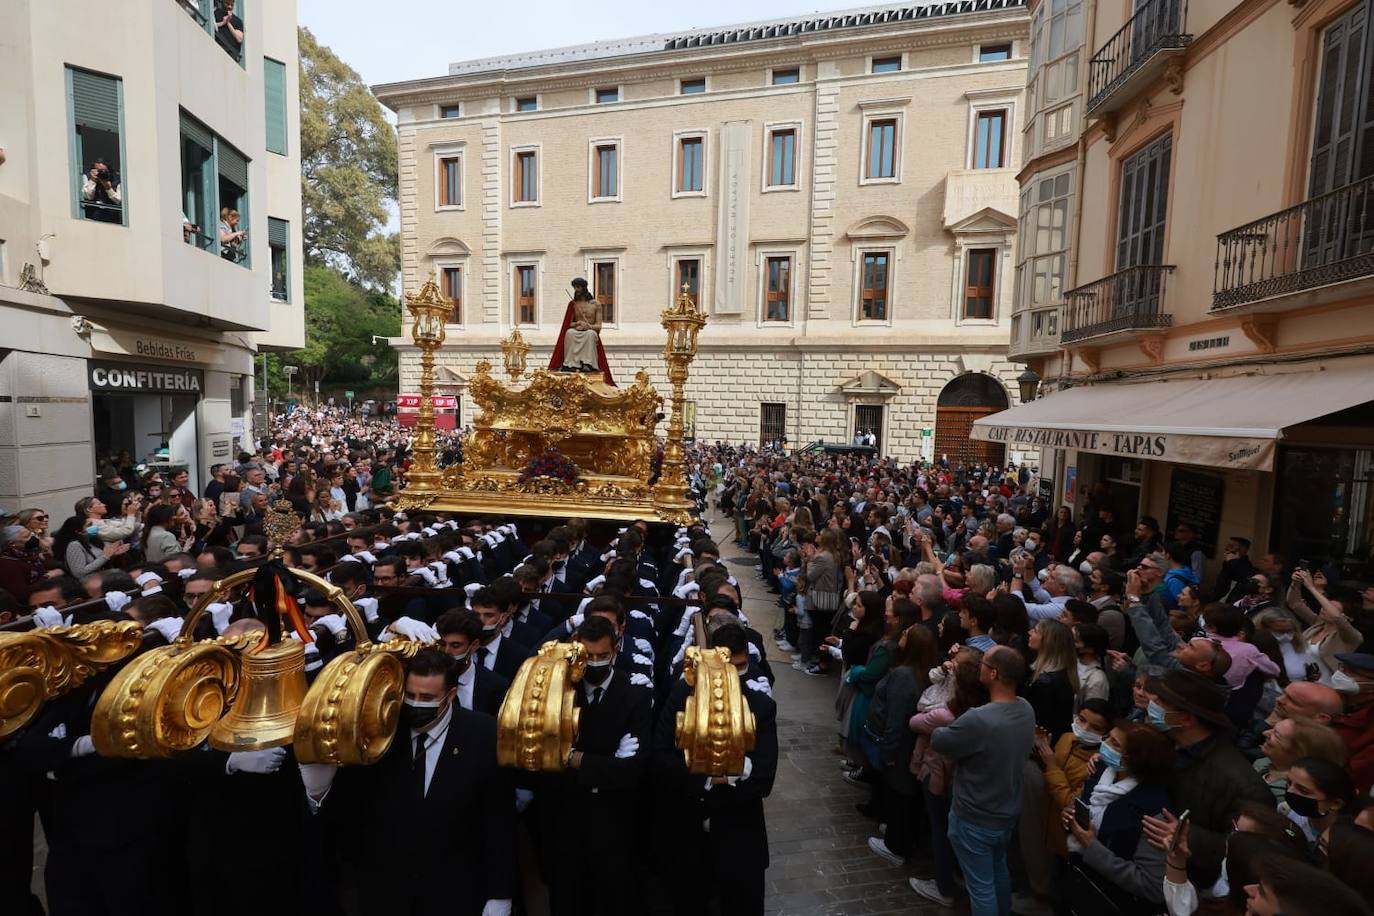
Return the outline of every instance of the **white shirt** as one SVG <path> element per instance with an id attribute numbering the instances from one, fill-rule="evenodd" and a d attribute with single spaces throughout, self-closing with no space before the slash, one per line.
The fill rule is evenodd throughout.
<path id="1" fill-rule="evenodd" d="M 442 753 L 448 728 L 451 722 L 453 708 L 449 707 L 435 724 L 425 732 L 411 729 L 409 740 L 413 758 L 413 751 L 417 736 L 424 734 L 425 738 L 424 748 L 425 752 L 425 787 L 426 795 L 430 785 L 439 759 Z"/>
<path id="2" fill-rule="evenodd" d="M 470 663 L 458 678 L 457 689 L 457 702 L 463 708 L 473 712 L 473 700 L 475 681 L 475 659 L 470 659 Z"/>
<path id="3" fill-rule="evenodd" d="M 486 649 L 487 653 L 485 659 L 480 662 L 486 670 L 493 671 L 496 658 L 503 636 L 502 632 L 498 631 L 489 644 L 484 646 L 478 647 L 472 650 L 475 654 L 482 649 Z M 479 654 L 478 659 L 482 659 Z"/>
<path id="4" fill-rule="evenodd" d="M 607 690 L 616 676 L 613 661 L 611 672 L 605 681 L 598 685 L 593 685 L 584 678 L 582 684 L 584 691 L 584 695 L 588 705 L 594 702 L 597 688 L 601 690 L 603 699 Z"/>

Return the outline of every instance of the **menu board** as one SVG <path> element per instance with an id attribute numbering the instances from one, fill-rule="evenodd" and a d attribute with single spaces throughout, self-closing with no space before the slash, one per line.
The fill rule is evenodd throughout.
<path id="1" fill-rule="evenodd" d="M 1175 467 L 1172 471 L 1169 494 L 1165 538 L 1172 540 L 1175 526 L 1181 522 L 1186 522 L 1196 528 L 1205 556 L 1214 557 L 1217 544 L 1224 496 L 1224 482 L 1221 477 L 1188 471 Z"/>

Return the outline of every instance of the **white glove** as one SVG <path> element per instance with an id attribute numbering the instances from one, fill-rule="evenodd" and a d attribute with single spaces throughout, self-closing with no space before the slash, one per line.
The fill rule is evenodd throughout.
<path id="1" fill-rule="evenodd" d="M 635 638 L 633 641 L 635 648 L 645 655 L 652 659 L 654 656 L 652 645 L 646 640 L 642 638 Z"/>
<path id="2" fill-rule="evenodd" d="M 433 588 L 437 587 L 438 581 L 433 571 L 427 567 L 418 567 L 410 573 L 418 575 L 424 580 L 428 587 Z"/>
<path id="3" fill-rule="evenodd" d="M 826 648 L 827 652 L 836 660 L 843 660 L 842 651 L 841 647 L 831 645 L 827 645 Z"/>
<path id="4" fill-rule="evenodd" d="M 527 789 L 515 788 L 515 804 L 517 813 L 523 813 L 533 801 L 534 795 L 532 791 Z"/>
<path id="5" fill-rule="evenodd" d="M 332 764 L 299 763 L 298 765 L 306 792 L 309 797 L 317 801 L 322 800 L 329 790 L 337 773 L 338 767 Z"/>
<path id="6" fill-rule="evenodd" d="M 328 631 L 335 639 L 339 639 L 347 633 L 348 625 L 344 617 L 340 614 L 329 614 L 318 618 L 312 623 L 312 627 L 322 627 Z"/>
<path id="7" fill-rule="evenodd" d="M 652 668 L 653 664 L 653 660 L 641 654 L 636 653 L 632 655 L 632 661 L 636 664 Z"/>
<path id="8" fill-rule="evenodd" d="M 725 776 L 726 784 L 733 787 L 741 781 L 748 779 L 752 772 L 752 763 L 750 758 L 746 754 L 741 775 L 737 776 Z M 706 782 L 706 787 L 708 791 L 716 786 L 709 777 Z"/>
<path id="9" fill-rule="evenodd" d="M 383 635 L 390 633 L 396 636 L 424 643 L 432 643 L 438 641 L 438 633 L 432 626 L 409 617 L 402 617 L 389 624 Z"/>
<path id="10" fill-rule="evenodd" d="M 370 565 L 376 563 L 376 556 L 370 551 L 366 550 L 362 550 L 350 555 L 354 558 L 364 562 Z"/>
<path id="11" fill-rule="evenodd" d="M 771 686 L 765 677 L 761 676 L 752 680 L 745 680 L 744 683 L 747 688 L 763 694 L 771 698 L 773 695 Z"/>
<path id="12" fill-rule="evenodd" d="M 652 688 L 653 684 L 652 680 L 645 674 L 636 672 L 631 674 L 630 681 L 631 685 L 638 686 L 648 687 Z"/>
<path id="13" fill-rule="evenodd" d="M 196 574 L 197 570 L 193 567 L 188 567 L 178 570 L 177 575 L 181 580 L 187 580 Z"/>
<path id="14" fill-rule="evenodd" d="M 145 629 L 151 629 L 163 636 L 169 644 L 174 642 L 180 634 L 183 623 L 182 617 L 164 617 L 150 622 L 145 625 Z"/>
<path id="15" fill-rule="evenodd" d="M 37 628 L 48 628 L 62 626 L 64 622 L 62 614 L 52 606 L 45 606 L 34 610 L 33 615 L 34 623 Z"/>
<path id="16" fill-rule="evenodd" d="M 114 612 L 119 612 L 132 601 L 127 593 L 120 591 L 112 591 L 110 592 L 105 592 L 102 597 L 109 609 Z"/>
<path id="17" fill-rule="evenodd" d="M 627 733 L 620 739 L 618 747 L 614 755 L 616 759 L 627 759 L 633 757 L 638 753 L 639 747 L 639 742 L 637 738 Z"/>
<path id="18" fill-rule="evenodd" d="M 379 614 L 377 598 L 367 597 L 363 597 L 354 600 L 353 603 L 364 615 L 367 622 L 371 623 L 377 621 Z"/>
<path id="19" fill-rule="evenodd" d="M 147 571 L 135 577 L 134 581 L 141 587 L 147 586 L 151 582 L 162 583 L 163 579 L 157 574 L 151 571 Z"/>
<path id="20" fill-rule="evenodd" d="M 86 756 L 93 755 L 95 751 L 92 738 L 88 735 L 82 735 L 76 739 L 71 749 L 70 754 L 70 758 L 78 758 Z"/>
<path id="21" fill-rule="evenodd" d="M 273 747 L 265 750 L 229 753 L 225 769 L 227 774 L 241 773 L 262 774 L 271 774 L 279 770 L 286 757 L 286 750 L 282 747 Z"/>
<path id="22" fill-rule="evenodd" d="M 631 610 L 629 616 L 632 618 L 648 620 L 651 620 L 650 616 L 644 612 L 639 610 Z"/>
<path id="23" fill-rule="evenodd" d="M 481 916 L 511 916 L 512 910 L 512 901 L 509 899 L 492 899 L 486 901 L 482 911 Z"/>
<path id="24" fill-rule="evenodd" d="M 751 658 L 761 659 L 762 657 L 758 648 L 754 643 L 750 642 L 747 645 L 747 653 Z"/>
<path id="25" fill-rule="evenodd" d="M 222 633 L 228 627 L 235 606 L 227 602 L 216 602 L 207 605 L 206 611 L 210 616 L 217 633 Z"/>

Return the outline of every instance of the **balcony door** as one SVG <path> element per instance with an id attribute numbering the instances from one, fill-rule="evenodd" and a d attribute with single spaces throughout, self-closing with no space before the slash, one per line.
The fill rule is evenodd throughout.
<path id="1" fill-rule="evenodd" d="M 1112 305 L 1110 318 L 1114 319 L 1158 313 L 1161 289 L 1161 272 L 1153 270 L 1133 270 L 1129 269 L 1162 265 L 1166 222 L 1172 143 L 1172 135 L 1165 135 L 1126 160 L 1122 167 L 1117 246 L 1115 288 L 1110 291 Z"/>
<path id="2" fill-rule="evenodd" d="M 1370 105 L 1371 59 L 1374 43 L 1369 40 L 1369 0 L 1365 0 L 1327 29 L 1323 37 L 1310 166 L 1309 205 L 1304 228 L 1304 269 L 1320 267 L 1370 250 L 1374 241 L 1374 218 L 1368 191 L 1338 192 L 1374 175 L 1374 111 Z"/>

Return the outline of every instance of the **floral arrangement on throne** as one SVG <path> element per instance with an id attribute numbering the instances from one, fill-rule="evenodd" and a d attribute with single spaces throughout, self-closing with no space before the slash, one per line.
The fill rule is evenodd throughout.
<path id="1" fill-rule="evenodd" d="M 577 464 L 554 447 L 530 459 L 519 475 L 518 482 L 523 484 L 538 478 L 549 478 L 560 481 L 570 486 L 579 482 L 581 475 Z"/>

